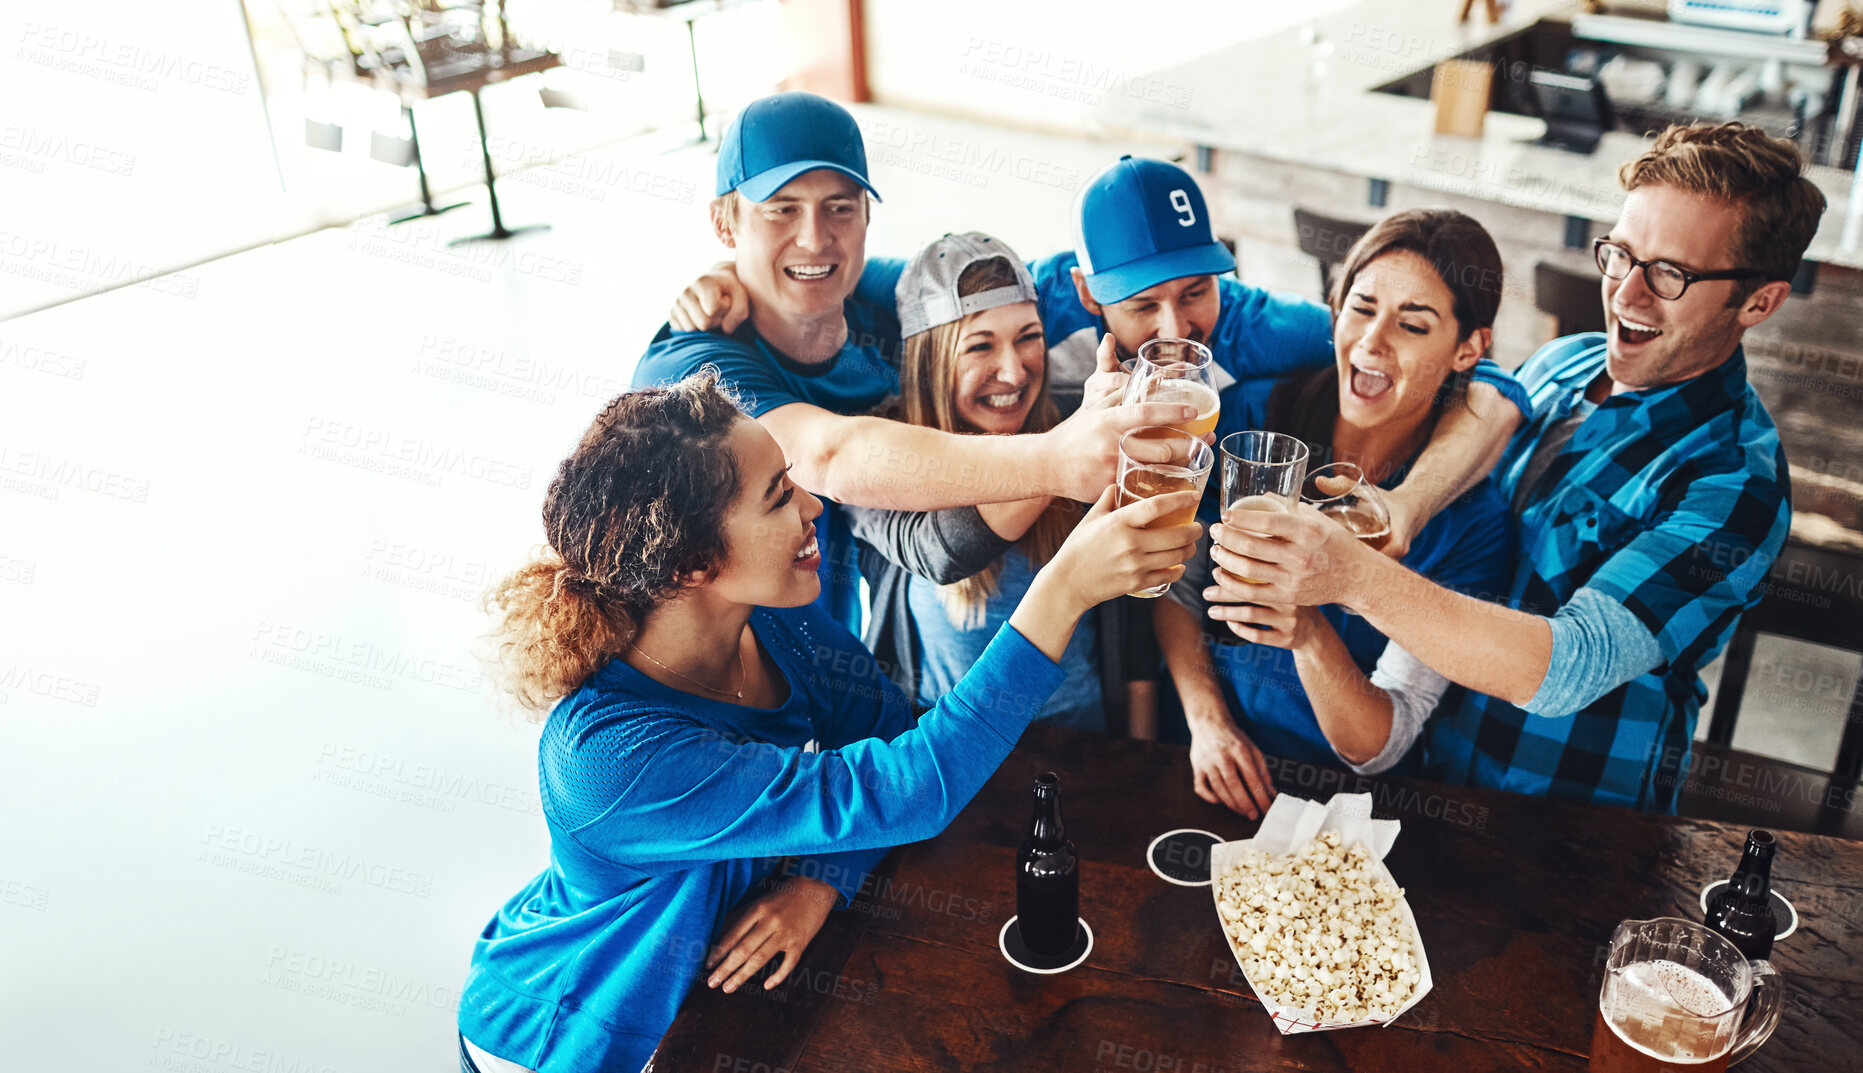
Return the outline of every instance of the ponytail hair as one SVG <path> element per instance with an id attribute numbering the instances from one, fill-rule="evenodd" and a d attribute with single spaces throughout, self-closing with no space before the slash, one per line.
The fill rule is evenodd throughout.
<path id="1" fill-rule="evenodd" d="M 726 558 L 722 521 L 741 483 L 728 435 L 744 414 L 720 384 L 717 369 L 708 366 L 677 384 L 628 392 L 610 401 L 559 468 L 547 491 L 542 513 L 547 542 L 535 559 L 498 583 L 485 595 L 485 608 L 499 619 L 491 634 L 501 687 L 537 718 L 630 646 L 650 611 L 679 592 L 694 572 L 718 568 Z"/>

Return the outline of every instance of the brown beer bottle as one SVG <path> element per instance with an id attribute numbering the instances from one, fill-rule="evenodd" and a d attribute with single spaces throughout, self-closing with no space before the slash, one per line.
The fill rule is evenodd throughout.
<path id="1" fill-rule="evenodd" d="M 1055 956 L 1066 952 L 1076 939 L 1078 929 L 1079 895 L 1078 857 L 1074 844 L 1066 838 L 1060 810 L 1058 776 L 1051 771 L 1038 776 L 1034 784 L 1034 805 L 1029 835 L 1020 845 L 1017 862 L 1017 904 L 1018 928 L 1027 947 L 1036 954 Z"/>
<path id="2" fill-rule="evenodd" d="M 1705 922 L 1708 927 L 1725 937 L 1750 960 L 1767 959 L 1777 930 L 1770 901 L 1770 870 L 1776 847 L 1776 838 L 1770 831 L 1756 829 L 1749 832 L 1742 857 L 1728 885 L 1716 894 L 1709 906 Z"/>

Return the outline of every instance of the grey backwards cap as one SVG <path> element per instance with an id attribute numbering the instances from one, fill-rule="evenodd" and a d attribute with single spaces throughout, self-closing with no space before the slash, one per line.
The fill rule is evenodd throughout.
<path id="1" fill-rule="evenodd" d="M 1037 302 L 1037 293 L 1032 279 L 1019 257 L 1005 244 L 980 232 L 947 235 L 922 249 L 906 267 L 894 289 L 902 336 L 907 338 L 974 313 L 1018 302 Z M 958 282 L 965 269 L 976 262 L 1001 257 L 1013 267 L 1016 283 L 974 294 L 959 296 Z"/>

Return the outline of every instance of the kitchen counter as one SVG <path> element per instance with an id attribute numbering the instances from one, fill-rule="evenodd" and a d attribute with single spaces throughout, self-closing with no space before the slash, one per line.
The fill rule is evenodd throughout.
<path id="1" fill-rule="evenodd" d="M 1434 134 L 1431 102 L 1375 91 L 1375 87 L 1523 29 L 1542 18 L 1567 20 L 1580 5 L 1556 0 L 1516 0 L 1500 25 L 1455 22 L 1452 2 L 1394 5 L 1365 0 L 1294 29 L 1223 48 L 1149 75 L 1161 84 L 1189 87 L 1187 101 L 1129 98 L 1108 104 L 1109 126 L 1177 137 L 1197 144 L 1280 163 L 1328 169 L 1354 176 L 1431 189 L 1523 209 L 1608 223 L 1615 221 L 1624 198 L 1615 178 L 1618 167 L 1641 152 L 1646 140 L 1626 133 L 1607 133 L 1594 153 L 1583 155 L 1528 144 L 1544 131 L 1539 119 L 1490 111 L 1480 138 Z M 1863 269 L 1863 194 L 1853 195 L 1853 176 L 1833 168 L 1814 166 L 1807 173 L 1828 198 L 1829 206 L 1807 257 L 1815 261 Z M 1277 86 L 1270 95 L 1249 87 Z"/>

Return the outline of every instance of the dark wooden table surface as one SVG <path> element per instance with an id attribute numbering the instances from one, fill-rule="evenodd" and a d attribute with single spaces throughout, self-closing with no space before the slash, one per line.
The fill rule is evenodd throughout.
<path id="1" fill-rule="evenodd" d="M 890 854 L 871 893 L 831 916 L 790 981 L 771 992 L 694 990 L 650 1067 L 657 1073 L 1130 1070 L 1139 1073 L 1215 1073 L 1246 1070 L 1496 1071 L 1584 1069 L 1609 935 L 1618 920 L 1670 915 L 1699 920 L 1698 891 L 1732 872 L 1746 828 L 1408 780 L 1367 778 L 1277 761 L 1278 790 L 1323 801 L 1334 792 L 1372 792 L 1380 815 L 1400 819 L 1404 828 L 1386 861 L 1415 912 L 1435 982 L 1432 992 L 1391 1026 L 1279 1036 L 1237 969 L 1220 932 L 1208 889 L 1170 886 L 1146 869 L 1143 852 L 1154 835 L 1175 827 L 1202 827 L 1230 839 L 1249 837 L 1257 824 L 1195 798 L 1186 749 L 1036 727 L 944 834 Z M 1802 923 L 1771 955 L 1788 984 L 1783 1019 L 1773 1037 L 1741 1071 L 1863 1070 L 1863 842 L 1781 832 L 1773 884 L 1796 904 Z M 997 952 L 997 931 L 1014 910 L 1014 857 L 1029 817 L 1031 779 L 1046 769 L 1061 774 L 1067 830 L 1082 854 L 1082 912 L 1098 938 L 1088 962 L 1066 974 L 1035 977 L 1010 967 Z"/>

